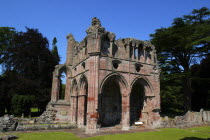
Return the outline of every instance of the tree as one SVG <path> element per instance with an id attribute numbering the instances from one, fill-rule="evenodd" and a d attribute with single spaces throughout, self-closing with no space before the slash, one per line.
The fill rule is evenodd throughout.
<path id="1" fill-rule="evenodd" d="M 209 88 L 210 82 L 210 72 L 209 74 L 210 68 L 210 55 L 207 55 L 206 58 L 202 59 L 200 64 L 196 64 L 191 66 L 192 86 L 193 91 L 192 102 L 194 106 L 193 107 L 194 110 L 200 110 L 200 108 L 206 109 L 210 109 L 210 86 Z"/>
<path id="2" fill-rule="evenodd" d="M 51 85 L 52 81 L 52 74 L 54 67 L 57 63 L 54 56 L 49 49 L 49 44 L 47 38 L 42 35 L 37 29 L 26 28 L 26 32 L 19 32 L 15 33 L 11 42 L 11 45 L 7 47 L 7 50 L 2 59 L 3 64 L 5 72 L 6 73 L 10 71 L 16 72 L 17 80 L 12 82 L 17 86 L 12 87 L 12 89 L 16 95 L 22 95 L 27 97 L 27 95 L 31 95 L 35 96 L 34 105 L 40 109 L 40 110 L 44 110 L 50 98 Z M 12 81 L 9 81 L 10 84 Z"/>
<path id="3" fill-rule="evenodd" d="M 4 115 L 5 111 L 6 108 L 8 114 L 11 114 L 12 110 L 12 103 L 11 101 L 12 97 L 17 93 L 15 93 L 19 86 L 18 81 L 17 73 L 14 71 L 7 71 L 1 75 L 0 78 L 0 116 Z"/>
<path id="4" fill-rule="evenodd" d="M 56 46 L 57 41 L 56 37 L 53 38 L 52 49 L 52 53 L 54 57 L 56 65 L 57 64 L 58 66 L 60 59 L 60 57 L 59 57 L 57 45 Z"/>
<path id="5" fill-rule="evenodd" d="M 156 29 L 155 33 L 150 35 L 152 37 L 151 42 L 157 47 L 157 51 L 160 62 L 163 69 L 169 66 L 176 70 L 175 73 L 179 73 L 182 79 L 182 84 L 184 96 L 185 102 L 184 100 L 185 106 L 185 111 L 191 110 L 191 103 L 192 93 L 190 71 L 190 66 L 198 61 L 198 57 L 202 57 L 206 55 L 210 48 L 210 18 L 209 20 L 210 13 L 209 9 L 205 7 L 192 11 L 189 15 L 185 15 L 180 18 L 175 18 L 173 22 L 171 27 L 165 28 Z M 171 72 L 168 68 L 166 73 L 170 74 Z"/>
<path id="6" fill-rule="evenodd" d="M 3 56 L 4 56 L 4 54 L 7 50 L 8 47 L 11 46 L 11 42 L 15 33 L 15 29 L 11 27 L 0 27 L 0 64 L 3 62 L 1 61 Z"/>
<path id="7" fill-rule="evenodd" d="M 29 116 L 30 114 L 31 107 L 33 106 L 35 98 L 35 96 L 31 95 L 14 95 L 12 98 L 12 106 L 14 111 L 14 115 L 15 114 L 19 116 L 22 116 L 20 115 L 24 114 L 24 116 Z"/>

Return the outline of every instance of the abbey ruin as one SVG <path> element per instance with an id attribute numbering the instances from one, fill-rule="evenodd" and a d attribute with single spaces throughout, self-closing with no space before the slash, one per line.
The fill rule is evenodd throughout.
<path id="1" fill-rule="evenodd" d="M 55 121 L 60 122 L 67 122 L 75 124 L 79 127 L 84 127 L 87 133 L 94 133 L 102 127 L 117 126 L 121 127 L 122 130 L 127 130 L 138 121 L 143 122 L 144 125 L 151 125 L 160 118 L 159 114 L 160 108 L 160 90 L 159 71 L 155 47 L 150 42 L 139 40 L 132 38 L 127 38 L 115 40 L 115 34 L 105 30 L 105 28 L 101 26 L 99 19 L 93 17 L 91 26 L 86 31 L 87 35 L 81 42 L 77 42 L 71 33 L 67 37 L 68 43 L 67 52 L 67 56 L 65 64 L 57 65 L 53 74 L 53 78 L 51 100 L 49 104 L 55 110 Z M 60 86 L 61 75 L 64 71 L 66 74 L 66 81 L 65 94 L 64 98 L 61 98 L 61 84 Z"/>

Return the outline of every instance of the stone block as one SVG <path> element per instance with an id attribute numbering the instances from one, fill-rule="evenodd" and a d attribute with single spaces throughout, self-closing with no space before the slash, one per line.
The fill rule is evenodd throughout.
<path id="1" fill-rule="evenodd" d="M 34 124 L 35 122 L 35 120 L 31 120 L 30 119 L 29 124 Z"/>
<path id="2" fill-rule="evenodd" d="M 202 113 L 203 117 L 203 121 L 206 122 L 210 122 L 210 111 L 203 111 Z"/>

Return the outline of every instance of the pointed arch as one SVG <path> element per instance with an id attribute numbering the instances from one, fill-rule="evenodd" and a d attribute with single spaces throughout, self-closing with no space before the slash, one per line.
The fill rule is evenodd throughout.
<path id="1" fill-rule="evenodd" d="M 79 80 L 79 89 L 81 90 L 87 86 L 88 84 L 88 80 L 85 74 L 81 75 L 81 76 Z"/>
<path id="2" fill-rule="evenodd" d="M 148 106 L 146 105 L 147 101 L 147 97 L 154 95 L 153 92 L 154 91 L 152 86 L 148 79 L 146 77 L 140 76 L 138 77 L 136 77 L 131 84 L 130 102 L 130 125 L 132 125 L 136 123 L 134 122 L 143 121 L 141 120 L 145 119 L 144 114 L 147 110 L 144 109 Z"/>
<path id="3" fill-rule="evenodd" d="M 146 77 L 142 76 L 140 76 L 136 77 L 132 82 L 131 85 L 131 89 L 132 89 L 134 84 L 138 81 L 141 83 L 143 83 L 141 84 L 147 88 L 144 90 L 147 90 L 147 94 L 150 95 L 154 95 L 154 89 L 152 85 L 148 79 Z"/>
<path id="4" fill-rule="evenodd" d="M 128 86 L 127 80 L 124 78 L 125 77 L 120 74 L 116 72 L 113 73 L 109 74 L 103 79 L 103 80 L 100 85 L 100 88 L 99 93 L 101 93 L 102 89 L 104 84 L 107 80 L 108 79 L 112 77 L 113 77 L 117 78 L 115 79 L 118 80 L 121 88 L 127 88 Z"/>
<path id="5" fill-rule="evenodd" d="M 127 94 L 127 85 L 128 85 L 126 80 L 123 76 L 118 73 L 111 73 L 105 77 L 100 86 L 99 102 L 98 106 L 99 114 L 99 122 L 98 122 L 102 127 L 119 125 L 121 123 L 122 119 L 122 96 L 123 98 L 124 94 Z"/>
<path id="6" fill-rule="evenodd" d="M 71 90 L 72 96 L 77 96 L 78 94 L 78 87 L 76 79 L 73 79 L 72 82 L 72 86 Z"/>

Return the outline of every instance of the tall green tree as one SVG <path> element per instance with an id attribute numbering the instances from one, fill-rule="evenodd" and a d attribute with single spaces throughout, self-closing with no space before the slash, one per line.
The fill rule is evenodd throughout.
<path id="1" fill-rule="evenodd" d="M 191 66 L 192 86 L 193 91 L 192 102 L 194 106 L 193 107 L 194 110 L 200 110 L 200 108 L 206 109 L 209 110 L 210 108 L 210 73 L 210 54 L 203 59 L 202 59 L 200 64 L 195 64 Z"/>
<path id="2" fill-rule="evenodd" d="M 8 46 L 6 52 L 2 58 L 4 69 L 6 74 L 11 71 L 15 72 L 17 78 L 16 81 L 8 81 L 9 85 L 13 83 L 15 86 L 12 87 L 12 91 L 17 95 L 21 95 L 16 97 L 26 100 L 22 96 L 22 95 L 28 97 L 28 95 L 32 95 L 35 97 L 34 102 L 34 106 L 38 107 L 40 110 L 44 110 L 46 106 L 50 99 L 50 95 L 52 79 L 52 73 L 56 64 L 57 64 L 54 56 L 49 49 L 49 44 L 47 38 L 42 35 L 37 29 L 26 28 L 26 32 L 19 32 L 15 33 L 11 42 L 12 45 Z M 11 86 L 4 88 L 10 91 Z M 19 101 L 19 99 L 13 99 L 13 101 Z"/>
<path id="3" fill-rule="evenodd" d="M 8 47 L 12 45 L 11 42 L 12 44 L 12 40 L 16 31 L 15 32 L 15 28 L 9 27 L 0 27 L 0 65 L 2 62 L 2 58 L 6 52 Z"/>
<path id="4" fill-rule="evenodd" d="M 210 49 L 210 12 L 208 8 L 204 7 L 200 9 L 194 9 L 189 15 L 185 15 L 179 18 L 175 18 L 173 23 L 171 27 L 165 28 L 156 29 L 155 33 L 150 35 L 152 37 L 151 41 L 157 48 L 158 56 L 164 71 L 165 67 L 168 74 L 172 72 L 166 67 L 171 67 L 176 70 L 175 73 L 178 73 L 181 79 L 182 79 L 182 83 L 185 107 L 185 111 L 191 110 L 192 105 L 191 102 L 192 94 L 193 92 L 191 87 L 190 66 L 196 62 L 198 57 L 201 57 L 208 53 Z"/>
<path id="5" fill-rule="evenodd" d="M 58 53 L 58 48 L 56 44 L 57 44 L 57 38 L 55 37 L 53 38 L 52 49 L 52 53 L 55 59 L 55 63 L 58 65 L 60 61 L 60 57 Z"/>

